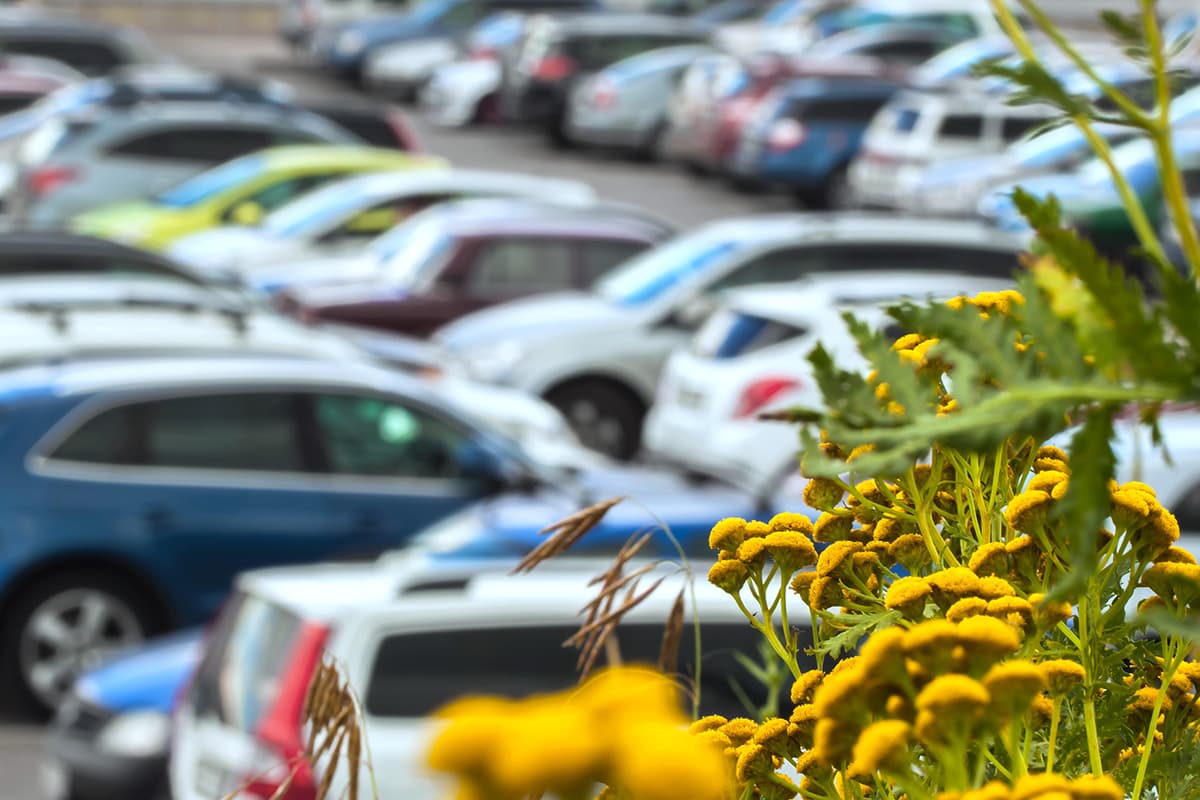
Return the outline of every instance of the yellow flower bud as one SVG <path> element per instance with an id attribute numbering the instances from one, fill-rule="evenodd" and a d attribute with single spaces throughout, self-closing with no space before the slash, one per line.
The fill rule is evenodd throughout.
<path id="1" fill-rule="evenodd" d="M 886 594 L 885 605 L 889 610 L 898 610 L 908 618 L 918 618 L 923 611 L 928 599 L 933 591 L 923 578 L 911 576 L 896 579 L 888 589 Z"/>
<path id="2" fill-rule="evenodd" d="M 992 576 L 1005 576 L 1008 572 L 1008 555 L 1003 542 L 994 542 L 980 546 L 972 555 L 969 561 L 968 566 L 974 573 L 982 578 Z"/>
<path id="3" fill-rule="evenodd" d="M 1016 660 L 995 665 L 984 675 L 983 682 L 992 698 L 992 712 L 1006 719 L 1024 714 L 1034 700 L 1046 686 L 1046 679 L 1042 671 L 1034 664 L 1027 661 Z"/>
<path id="4" fill-rule="evenodd" d="M 958 623 L 972 616 L 976 616 L 987 613 L 989 602 L 979 597 L 968 597 L 957 601 L 946 611 L 946 619 L 953 623 Z"/>
<path id="5" fill-rule="evenodd" d="M 822 551 L 816 565 L 817 574 L 822 577 L 828 577 L 842 574 L 844 568 L 852 564 L 852 556 L 863 549 L 863 545 L 857 542 L 845 541 L 838 541 L 830 545 Z"/>
<path id="6" fill-rule="evenodd" d="M 798 572 L 792 579 L 789 585 L 790 589 L 807 603 L 810 596 L 811 586 L 818 576 L 815 570 L 809 570 Z"/>
<path id="7" fill-rule="evenodd" d="M 1038 490 L 1027 490 L 1012 498 L 1004 512 L 1006 521 L 1015 530 L 1022 532 L 1034 532 L 1039 530 L 1045 525 L 1050 506 L 1053 501 L 1049 493 Z"/>
<path id="8" fill-rule="evenodd" d="M 719 715 L 708 715 L 692 723 L 689 728 L 689 732 L 693 734 L 698 734 L 705 731 L 716 730 L 720 728 L 729 721 L 726 717 Z"/>
<path id="9" fill-rule="evenodd" d="M 901 564 L 911 572 L 918 572 L 924 566 L 929 563 L 931 558 L 923 537 L 918 534 L 910 534 L 901 536 L 891 543 L 889 553 L 895 561 Z"/>
<path id="10" fill-rule="evenodd" d="M 768 553 L 774 562 L 786 573 L 790 573 L 802 568 L 816 564 L 818 556 L 814 546 L 807 536 L 795 530 L 790 529 L 777 531 L 770 534 L 764 539 Z"/>
<path id="11" fill-rule="evenodd" d="M 746 520 L 739 518 L 725 518 L 716 523 L 711 530 L 709 537 L 709 549 L 735 551 L 744 539 Z"/>
<path id="12" fill-rule="evenodd" d="M 749 569 L 743 562 L 734 560 L 715 562 L 709 570 L 708 579 L 710 583 L 728 593 L 732 594 L 738 592 L 749 578 Z"/>
<path id="13" fill-rule="evenodd" d="M 826 512 L 819 517 L 814 526 L 814 537 L 817 541 L 827 543 L 842 541 L 846 539 L 854 523 L 854 518 L 847 514 L 834 514 Z"/>
<path id="14" fill-rule="evenodd" d="M 1038 665 L 1046 680 L 1048 690 L 1052 696 L 1059 697 L 1070 692 L 1084 680 L 1086 673 L 1082 665 L 1076 662 L 1066 659 L 1057 659 L 1042 662 Z"/>
<path id="15" fill-rule="evenodd" d="M 817 477 L 810 480 L 803 489 L 802 498 L 806 505 L 816 510 L 828 512 L 840 503 L 845 495 L 845 490 L 839 482 L 833 479 Z"/>
<path id="16" fill-rule="evenodd" d="M 790 694 L 791 703 L 798 706 L 811 702 L 814 693 L 825 677 L 823 670 L 815 669 L 802 674 L 793 683 Z"/>
<path id="17" fill-rule="evenodd" d="M 1124 800 L 1125 793 L 1121 786 L 1109 775 L 1099 776 L 1083 775 L 1071 783 L 1071 794 L 1074 800 Z"/>

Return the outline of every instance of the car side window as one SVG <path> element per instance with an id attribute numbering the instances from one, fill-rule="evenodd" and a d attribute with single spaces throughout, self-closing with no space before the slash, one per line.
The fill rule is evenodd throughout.
<path id="1" fill-rule="evenodd" d="M 332 241 L 348 238 L 374 237 L 386 231 L 420 211 L 430 206 L 454 198 L 453 194 L 443 193 L 390 199 L 358 212 L 339 226 L 322 236 L 322 241 Z"/>
<path id="2" fill-rule="evenodd" d="M 206 469 L 293 472 L 306 471 L 306 462 L 298 432 L 295 395 L 274 393 L 250 393 L 157 399 L 126 404 L 103 412 L 85 422 L 49 455 L 51 459 L 101 464 Z"/>
<path id="3" fill-rule="evenodd" d="M 383 638 L 376 650 L 364 699 L 365 712 L 372 717 L 422 717 L 453 699 L 469 694 L 492 694 L 516 700 L 537 693 L 566 689 L 577 682 L 577 651 L 561 645 L 578 630 L 574 625 L 548 625 L 540 626 L 517 626 L 393 634 Z M 753 654 L 758 646 L 754 630 L 742 624 L 704 624 L 702 629 L 703 663 L 700 694 L 702 714 L 719 713 L 732 717 L 749 713 L 740 700 L 741 692 L 755 704 L 766 699 L 759 685 L 736 660 L 735 653 Z M 622 624 L 618 630 L 623 660 L 629 663 L 656 663 L 662 640 L 662 625 Z M 694 674 L 693 626 L 687 624 L 681 638 L 679 671 L 686 675 Z"/>
<path id="4" fill-rule="evenodd" d="M 710 291 L 714 291 L 755 284 L 793 281 L 811 273 L 828 271 L 834 267 L 835 259 L 831 258 L 831 248 L 823 247 L 787 248 L 768 252 L 742 264 L 732 272 L 727 274 L 711 287 Z"/>
<path id="5" fill-rule="evenodd" d="M 968 114 L 956 115 L 952 114 L 947 116 L 943 119 L 939 134 L 943 138 L 977 139 L 982 136 L 984 125 L 984 120 L 982 116 L 977 114 Z"/>
<path id="6" fill-rule="evenodd" d="M 641 242 L 613 240 L 609 241 L 595 241 L 581 243 L 582 269 L 582 281 L 585 286 L 589 286 L 617 266 L 636 255 L 646 250 L 651 245 Z"/>
<path id="7" fill-rule="evenodd" d="M 566 288 L 572 286 L 573 248 L 569 242 L 554 239 L 512 238 L 484 243 L 472 266 L 468 282 L 471 288 L 478 294 L 515 294 Z"/>
<path id="8" fill-rule="evenodd" d="M 838 100 L 817 101 L 809 103 L 794 103 L 787 113 L 788 116 L 804 122 L 815 123 L 868 123 L 886 102 L 887 97 L 857 97 Z"/>
<path id="9" fill-rule="evenodd" d="M 1044 124 L 1046 120 L 1038 118 L 1026 117 L 1004 117 L 1001 122 L 1001 136 L 1004 141 L 1011 143 L 1022 139 L 1031 131 Z"/>
<path id="10" fill-rule="evenodd" d="M 168 160 L 184 160 L 200 162 L 207 164 L 217 164 L 269 146 L 273 141 L 268 131 L 230 128 L 225 126 L 190 126 L 156 131 L 131 137 L 110 147 L 108 151 L 109 155 Z"/>
<path id="11" fill-rule="evenodd" d="M 878 245 L 861 245 L 836 248 L 835 257 L 829 262 L 829 269 L 836 271 L 854 270 L 863 271 L 941 271 L 987 277 L 1011 278 L 1018 267 L 1016 254 L 1007 251 L 949 245 L 945 246 L 882 243 Z"/>
<path id="12" fill-rule="evenodd" d="M 226 213 L 229 214 L 242 203 L 252 203 L 257 205 L 265 212 L 269 212 L 328 181 L 335 176 L 327 175 L 310 175 L 280 179 L 233 203 Z"/>
<path id="13" fill-rule="evenodd" d="M 66 64 L 88 75 L 99 75 L 108 72 L 124 63 L 126 59 L 114 46 L 106 42 L 74 39 L 40 38 L 6 38 L 0 42 L 0 50 L 9 54 L 29 55 L 49 58 Z"/>
<path id="14" fill-rule="evenodd" d="M 938 52 L 939 48 L 935 42 L 929 41 L 895 41 L 877 44 L 874 48 L 869 48 L 867 54 L 875 57 L 908 64 L 918 64 L 926 61 Z"/>
<path id="15" fill-rule="evenodd" d="M 313 397 L 314 413 L 320 440 L 324 448 L 327 471 L 340 475 L 423 478 L 458 478 L 458 452 L 468 439 L 466 434 L 425 410 L 408 406 L 395 401 L 368 396 L 330 394 Z"/>

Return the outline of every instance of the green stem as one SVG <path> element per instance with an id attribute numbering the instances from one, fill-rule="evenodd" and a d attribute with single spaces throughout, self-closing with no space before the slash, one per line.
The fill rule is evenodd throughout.
<path id="1" fill-rule="evenodd" d="M 1084 711 L 1090 769 L 1097 778 L 1104 775 L 1101 757 L 1095 708 L 1095 692 L 1096 676 L 1091 660 L 1089 633 L 1089 609 L 1091 592 L 1089 591 L 1081 600 L 1078 607 L 1079 633 L 1078 638 L 1081 661 L 1085 671 L 1084 690 L 1085 688 Z"/>
<path id="2" fill-rule="evenodd" d="M 1062 697 L 1055 697 L 1052 702 L 1052 713 L 1048 747 L 1048 752 L 1045 771 L 1048 773 L 1053 772 L 1055 763 L 1056 749 L 1056 745 L 1060 720 L 1062 701 Z"/>
<path id="3" fill-rule="evenodd" d="M 1141 797 L 1149 761 L 1154 745 L 1154 736 L 1170 683 L 1183 660 L 1186 650 L 1181 654 L 1173 653 L 1172 640 L 1165 637 L 1163 641 L 1164 667 L 1160 688 L 1156 697 L 1145 737 L 1145 741 L 1131 797 L 1136 800 Z"/>
<path id="4" fill-rule="evenodd" d="M 1021 723 L 1019 719 L 1014 719 L 1009 726 L 1007 747 L 1009 751 L 1013 777 L 1019 779 L 1027 774 L 1027 766 L 1024 759 L 1020 731 Z"/>

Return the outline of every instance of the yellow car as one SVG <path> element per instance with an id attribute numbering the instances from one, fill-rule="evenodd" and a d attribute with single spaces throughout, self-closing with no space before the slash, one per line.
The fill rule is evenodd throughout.
<path id="1" fill-rule="evenodd" d="M 176 239 L 221 224 L 256 226 L 268 212 L 325 182 L 358 173 L 448 166 L 444 159 L 370 147 L 317 145 L 272 147 L 230 161 L 199 174 L 148 199 L 98 207 L 72 218 L 71 227 L 75 232 L 107 238 L 159 251 Z"/>

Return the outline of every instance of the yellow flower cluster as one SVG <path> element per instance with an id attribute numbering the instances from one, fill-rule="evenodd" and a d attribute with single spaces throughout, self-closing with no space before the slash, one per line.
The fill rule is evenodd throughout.
<path id="1" fill-rule="evenodd" d="M 589 796 L 590 788 L 601 782 L 639 800 L 726 800 L 731 784 L 723 751 L 708 740 L 688 734 L 686 717 L 680 709 L 678 688 L 669 678 L 652 670 L 626 667 L 599 671 L 578 689 L 516 701 L 493 697 L 466 698 L 450 704 L 437 713 L 441 726 L 427 755 L 430 768 L 454 776 L 460 782 L 460 796 L 515 800 L 546 793 L 564 797 Z"/>
<path id="2" fill-rule="evenodd" d="M 709 547 L 718 551 L 718 559 L 709 570 L 708 581 L 729 594 L 737 593 L 752 577 L 760 578 L 768 558 L 777 565 L 785 577 L 817 563 L 818 557 L 812 538 L 815 534 L 813 523 L 804 514 L 780 513 L 766 523 L 735 518 L 722 519 L 712 527 L 709 538 Z"/>
<path id="3" fill-rule="evenodd" d="M 1110 776 L 1095 777 L 1088 775 L 1072 780 L 1055 773 L 1035 773 L 1020 777 L 1013 786 L 997 781 L 992 781 L 977 789 L 965 792 L 945 792 L 938 795 L 938 800 L 1124 800 L 1124 789 Z"/>

